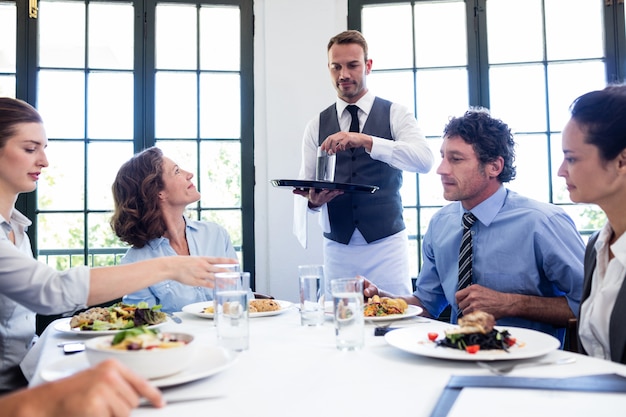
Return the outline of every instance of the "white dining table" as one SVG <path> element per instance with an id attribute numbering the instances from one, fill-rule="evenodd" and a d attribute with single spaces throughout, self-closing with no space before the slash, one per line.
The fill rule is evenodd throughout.
<path id="1" fill-rule="evenodd" d="M 574 356 L 576 360 L 571 364 L 519 368 L 504 377 L 495 376 L 472 361 L 439 359 L 407 352 L 390 345 L 384 337 L 374 335 L 374 328 L 382 323 L 367 323 L 365 327 L 365 346 L 359 351 L 340 351 L 336 349 L 333 322 L 328 319 L 322 326 L 304 327 L 300 325 L 299 311 L 295 306 L 277 315 L 250 319 L 250 345 L 248 350 L 238 354 L 232 365 L 214 375 L 191 382 L 163 389 L 166 399 L 174 400 L 181 397 L 208 396 L 203 400 L 171 403 L 160 409 L 147 406 L 136 409 L 132 416 L 201 416 L 216 415 L 233 417 L 254 416 L 288 417 L 351 416 L 368 416 L 373 415 L 431 417 L 448 383 L 453 377 L 478 376 L 498 378 L 570 378 L 587 375 L 610 374 L 626 375 L 626 366 L 560 350 L 554 350 L 540 357 L 522 360 L 528 362 Z M 462 389 L 446 415 L 450 417 L 474 415 L 501 417 L 557 415 L 580 416 L 626 409 L 626 394 L 620 393 L 555 391 L 551 389 L 469 388 Z M 85 337 L 57 331 L 53 322 L 44 332 L 25 360 L 32 368 L 31 387 L 44 382 L 41 372 L 69 359 L 57 344 L 74 340 L 82 341 Z M 162 330 L 193 333 L 199 346 L 215 346 L 217 342 L 215 327 L 212 320 L 181 312 L 182 323 L 168 322 Z M 392 327 L 411 327 L 444 330 L 449 324 L 420 317 L 394 321 Z"/>

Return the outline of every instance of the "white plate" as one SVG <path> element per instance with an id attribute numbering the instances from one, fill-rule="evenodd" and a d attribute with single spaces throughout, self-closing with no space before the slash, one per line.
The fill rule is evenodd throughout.
<path id="1" fill-rule="evenodd" d="M 364 317 L 365 322 L 388 322 L 413 317 L 418 315 L 422 313 L 423 309 L 419 306 L 409 305 L 405 312 L 402 314 L 396 314 L 384 316 Z M 332 302 L 326 302 L 325 305 L 325 312 L 332 320 L 333 311 L 333 307 Z"/>
<path id="2" fill-rule="evenodd" d="M 197 349 L 196 357 L 188 368 L 176 374 L 166 377 L 151 380 L 152 384 L 157 387 L 165 387 L 182 384 L 211 376 L 224 370 L 234 364 L 238 357 L 235 353 L 220 347 L 208 347 L 204 346 Z M 71 355 L 49 365 L 43 368 L 40 373 L 41 378 L 46 381 L 52 381 L 66 377 L 90 367 L 85 352 Z"/>
<path id="3" fill-rule="evenodd" d="M 200 302 L 187 305 L 182 308 L 182 311 L 199 317 L 212 319 L 215 315 L 212 313 L 203 313 L 204 308 L 208 307 L 213 306 L 213 301 L 207 301 L 205 302 Z M 249 315 L 250 318 L 255 318 L 268 316 L 272 316 L 280 314 L 293 307 L 293 303 L 288 301 L 278 300 L 274 300 L 279 304 L 281 308 L 279 310 L 263 312 L 251 313 Z"/>
<path id="4" fill-rule="evenodd" d="M 428 332 L 437 332 L 440 338 L 444 337 L 444 332 L 441 326 L 432 327 L 421 325 L 417 327 L 410 327 L 394 330 L 385 334 L 385 340 L 391 345 L 402 350 L 419 355 L 437 358 L 456 360 L 475 361 L 514 360 L 537 357 L 548 353 L 560 347 L 560 341 L 554 337 L 545 333 L 524 328 L 495 326 L 497 330 L 508 330 L 511 336 L 517 339 L 517 344 L 509 348 L 509 352 L 501 350 L 480 350 L 473 355 L 463 350 L 438 346 L 428 339 Z"/>
<path id="5" fill-rule="evenodd" d="M 70 326 L 71 317 L 67 318 L 58 320 L 54 326 L 55 330 L 64 333 L 91 337 L 93 336 L 112 335 L 117 333 L 122 330 L 84 330 L 72 329 Z M 157 328 L 169 322 L 171 320 L 168 318 L 163 322 L 158 324 L 147 326 L 147 328 Z"/>

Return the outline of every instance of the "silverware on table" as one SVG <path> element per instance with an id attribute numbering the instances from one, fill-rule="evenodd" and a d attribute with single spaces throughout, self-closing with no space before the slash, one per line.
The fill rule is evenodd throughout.
<path id="1" fill-rule="evenodd" d="M 222 398 L 226 396 L 223 394 L 193 394 L 186 396 L 173 396 L 169 399 L 167 394 L 164 394 L 164 398 L 167 404 L 168 405 L 177 403 L 199 401 Z M 138 406 L 141 407 L 154 407 L 146 398 L 142 398 Z"/>
<path id="2" fill-rule="evenodd" d="M 177 316 L 174 315 L 174 314 L 167 312 L 164 313 L 175 322 L 175 323 L 180 324 L 182 323 L 182 319 Z"/>
<path id="3" fill-rule="evenodd" d="M 528 362 L 509 364 L 499 367 L 489 363 L 480 361 L 476 362 L 479 367 L 486 369 L 497 375 L 505 375 L 509 373 L 515 369 L 525 367 L 530 367 L 550 365 L 560 365 L 574 363 L 576 360 L 576 358 L 571 356 L 569 357 L 562 358 L 555 360 L 548 360 L 533 362 Z"/>

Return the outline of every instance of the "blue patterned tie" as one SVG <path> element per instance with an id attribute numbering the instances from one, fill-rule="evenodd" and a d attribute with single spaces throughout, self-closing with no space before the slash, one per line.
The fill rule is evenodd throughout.
<path id="1" fill-rule="evenodd" d="M 459 255 L 459 269 L 458 276 L 459 278 L 457 290 L 460 290 L 466 287 L 472 283 L 472 244 L 471 227 L 477 219 L 471 212 L 468 212 L 463 215 L 463 235 L 462 237 Z"/>

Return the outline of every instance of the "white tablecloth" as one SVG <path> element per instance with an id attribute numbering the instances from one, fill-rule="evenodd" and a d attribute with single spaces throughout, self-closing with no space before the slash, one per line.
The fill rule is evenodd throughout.
<path id="1" fill-rule="evenodd" d="M 388 345 L 383 337 L 374 337 L 374 324 L 366 324 L 365 349 L 353 352 L 344 352 L 336 350 L 332 320 L 319 327 L 301 327 L 298 309 L 294 308 L 279 315 L 250 319 L 250 349 L 240 354 L 234 365 L 220 373 L 204 379 L 164 390 L 166 398 L 197 393 L 215 394 L 215 398 L 201 401 L 171 404 L 161 410 L 142 406 L 132 416 L 191 416 L 222 415 L 239 417 L 255 415 L 277 417 L 340 416 L 365 416 L 374 415 L 426 417 L 430 415 L 450 377 L 454 375 L 490 375 L 488 371 L 480 368 L 473 362 L 436 359 L 411 354 Z M 499 405 L 492 415 L 540 415 L 555 404 L 554 399 L 571 397 L 572 393 L 536 390 L 529 392 L 507 389 L 491 390 L 483 389 L 475 396 L 459 396 L 459 403 L 476 408 L 470 414 L 489 415 L 488 408 L 471 398 L 495 397 Z M 577 359 L 574 364 L 523 368 L 512 372 L 510 376 L 553 377 L 568 377 L 593 374 L 616 373 L 626 376 L 626 366 L 561 351 L 554 351 L 543 358 L 556 358 L 574 355 Z M 67 357 L 57 343 L 83 338 L 56 331 L 52 323 L 23 363 L 35 371 L 30 385 L 42 383 L 40 371 Z M 168 323 L 163 329 L 193 333 L 201 345 L 216 345 L 214 321 L 179 312 L 183 324 Z M 626 395 L 595 394 L 584 397 L 595 413 L 626 408 Z M 392 326 L 432 326 L 443 329 L 447 324 L 422 318 L 396 321 Z M 507 412 L 502 409 L 502 404 L 510 404 L 508 398 L 516 402 L 525 397 L 523 413 L 515 414 L 520 408 L 512 406 Z M 586 415 L 584 409 L 577 408 L 567 416 Z M 464 415 L 455 409 L 449 415 Z"/>

